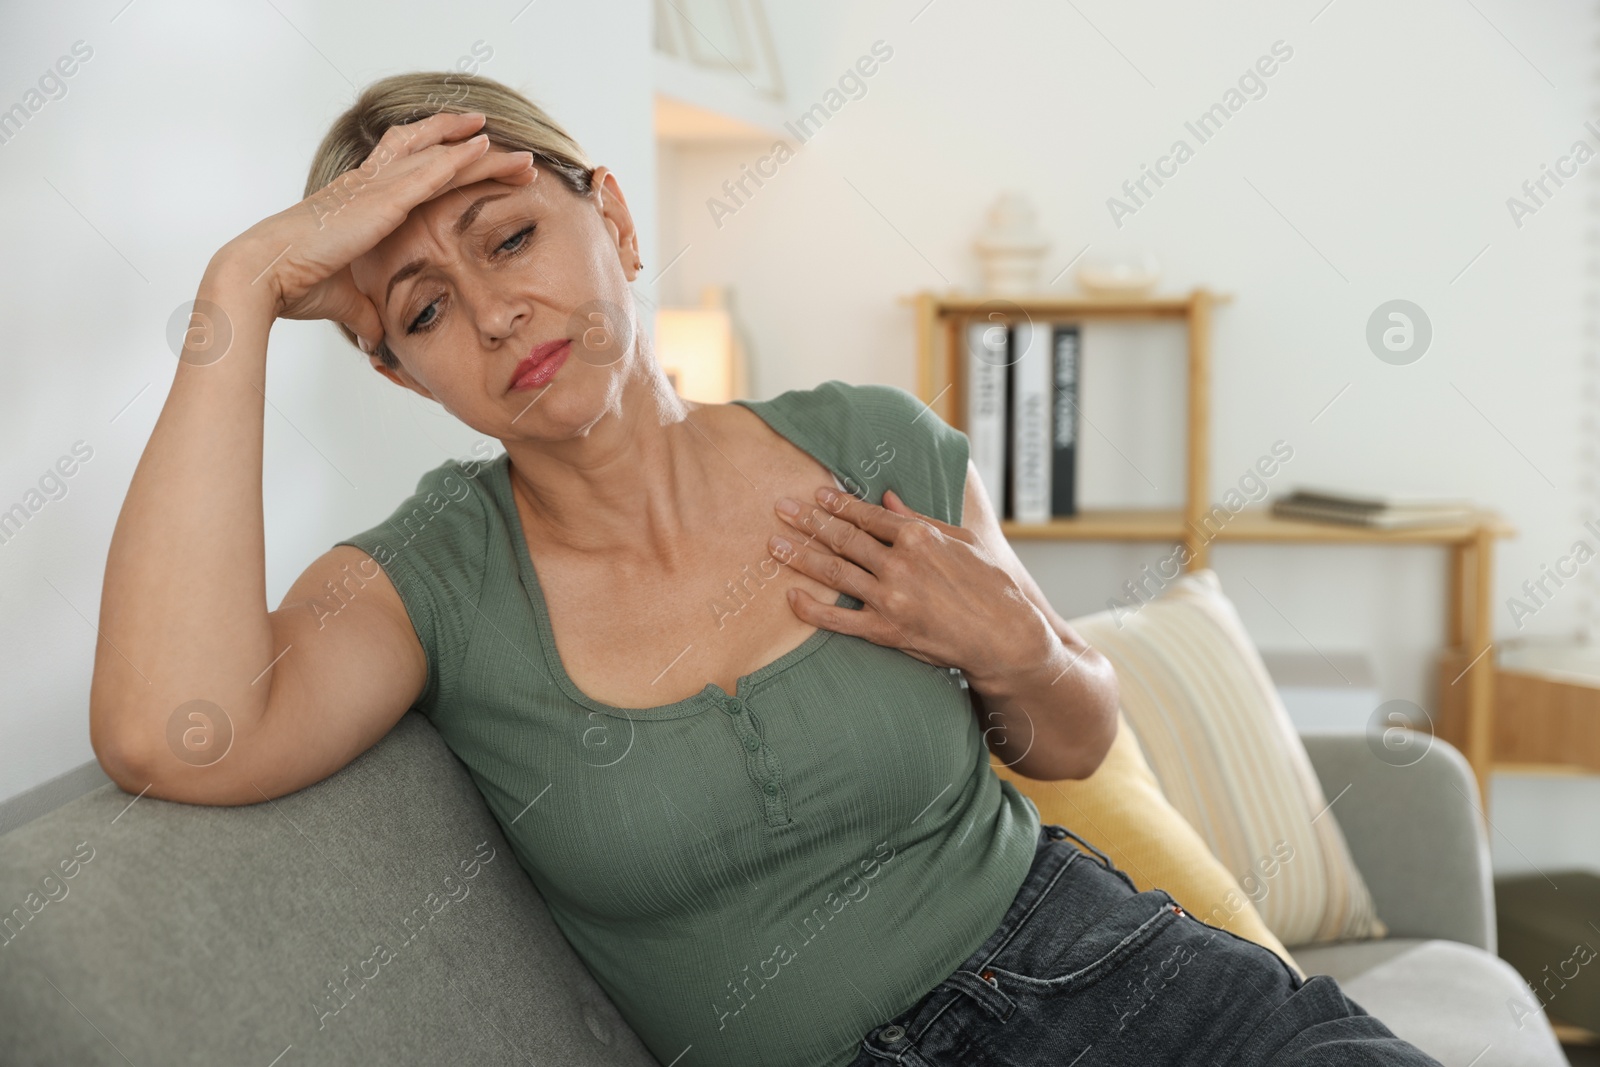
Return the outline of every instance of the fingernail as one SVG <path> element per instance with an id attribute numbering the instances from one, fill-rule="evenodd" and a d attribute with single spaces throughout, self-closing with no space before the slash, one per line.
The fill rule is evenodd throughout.
<path id="1" fill-rule="evenodd" d="M 834 490 L 827 487 L 820 487 L 817 491 L 816 495 L 819 501 L 826 506 L 833 506 L 838 498 Z"/>
<path id="2" fill-rule="evenodd" d="M 799 514 L 800 510 L 798 503 L 792 499 L 787 497 L 783 497 L 778 501 L 776 506 L 779 511 L 786 516 L 793 518 Z"/>
<path id="3" fill-rule="evenodd" d="M 794 548 L 788 540 L 780 536 L 774 536 L 771 540 L 774 553 L 780 560 L 785 560 L 789 558 Z"/>
<path id="4" fill-rule="evenodd" d="M 366 354 L 371 355 L 374 350 L 374 346 L 365 339 L 358 336 L 357 339 L 358 347 Z"/>

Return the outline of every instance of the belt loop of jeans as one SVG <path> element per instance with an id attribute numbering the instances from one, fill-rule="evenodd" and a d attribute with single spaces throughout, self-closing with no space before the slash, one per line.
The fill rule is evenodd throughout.
<path id="1" fill-rule="evenodd" d="M 1046 824 L 1041 828 L 1054 839 L 1058 841 L 1069 837 L 1084 849 L 1093 854 L 1104 869 L 1119 876 L 1129 887 L 1137 892 L 1137 888 L 1129 876 L 1114 865 L 1106 854 L 1065 827 L 1057 824 Z"/>
<path id="2" fill-rule="evenodd" d="M 971 998 L 985 1011 L 1001 1023 L 1007 1022 L 1017 1005 L 998 985 L 997 981 L 991 977 L 987 979 L 980 973 L 964 970 L 958 970 L 945 979 L 941 985 L 955 990 Z"/>

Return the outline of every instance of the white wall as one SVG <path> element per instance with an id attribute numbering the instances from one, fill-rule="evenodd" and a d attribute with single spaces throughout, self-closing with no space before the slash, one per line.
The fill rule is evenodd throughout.
<path id="1" fill-rule="evenodd" d="M 765 149 L 746 146 L 664 152 L 662 244 L 692 249 L 663 284 L 668 299 L 688 301 L 707 282 L 732 285 L 750 332 L 763 396 L 833 377 L 916 387 L 911 312 L 898 300 L 913 291 L 978 284 L 972 241 L 996 192 L 1013 187 L 1031 195 L 1054 242 L 1044 277 L 1053 277 L 1080 251 L 1152 250 L 1166 266 L 1165 291 L 1205 285 L 1235 297 L 1216 317 L 1211 483 L 1218 495 L 1279 438 L 1296 450 L 1272 488 L 1320 481 L 1466 495 L 1502 510 L 1520 532 L 1499 548 L 1494 623 L 1502 639 L 1520 632 L 1504 601 L 1580 536 L 1582 521 L 1597 514 L 1583 451 L 1594 374 L 1585 362 L 1585 210 L 1600 163 L 1592 163 L 1518 229 L 1505 200 L 1567 150 L 1593 115 L 1594 19 L 1581 2 L 1386 5 L 1364 0 L 1221 4 L 1020 1 L 1001 5 L 942 0 L 860 5 L 832 0 L 774 12 L 794 116 L 809 108 L 874 41 L 888 42 L 894 56 L 733 215 L 716 220 L 705 202 Z M 1440 550 L 1219 546 L 1212 559 L 1257 643 L 1266 648 L 1368 651 L 1383 695 L 1432 705 L 1432 657 L 1444 637 L 1445 556 Z M 1084 484 L 1094 503 L 1176 504 L 1181 497 L 1182 365 L 1179 333 L 1087 340 Z M 1093 612 L 1165 547 L 1025 543 L 1018 551 L 1064 614 Z M 1380 363 L 1363 342 L 1368 314 L 1392 297 L 1420 303 L 1435 326 L 1431 351 L 1410 367 Z M 1279 40 L 1294 52 L 1208 144 L 1184 129 Z M 1196 154 L 1119 230 L 1105 201 L 1182 136 Z M 1567 633 L 1579 625 L 1591 597 L 1569 584 L 1520 633 Z M 1073 292 L 1070 273 L 1052 289 Z"/>
<path id="2" fill-rule="evenodd" d="M 1584 331 L 1586 188 L 1571 183 L 1519 230 L 1504 201 L 1580 135 L 1591 100 L 1593 18 L 1577 0 L 1528 7 L 1501 0 L 1392 6 L 1361 0 L 1208 5 L 895 0 L 768 5 L 794 118 L 879 39 L 895 54 L 770 183 L 717 228 L 704 203 L 766 147 L 664 153 L 657 243 L 648 13 L 644 0 L 494 5 L 314 5 L 304 0 L 231 9 L 108 1 L 87 9 L 37 8 L 0 17 L 0 109 L 81 38 L 95 55 L 0 153 L 6 251 L 0 281 L 10 334 L 0 354 L 11 387 L 0 394 L 0 511 L 16 502 L 81 438 L 95 455 L 0 553 L 0 797 L 88 760 L 86 702 L 105 549 L 130 476 L 171 380 L 164 328 L 219 243 L 297 197 L 315 140 L 360 84 L 393 70 L 450 66 L 480 39 L 495 50 L 484 72 L 527 89 L 618 173 L 645 228 L 644 262 L 658 269 L 688 249 L 660 281 L 661 296 L 690 303 L 704 283 L 732 284 L 753 342 L 758 396 L 834 378 L 915 386 L 908 292 L 978 281 L 970 243 L 995 192 L 1010 187 L 1030 192 L 1054 241 L 1047 277 L 1081 250 L 1152 249 L 1165 262 L 1169 291 L 1204 284 L 1236 295 L 1217 320 L 1212 481 L 1219 491 L 1280 436 L 1297 449 L 1282 477 L 1464 492 L 1504 510 L 1522 533 L 1500 547 L 1495 620 L 1502 638 L 1519 634 L 1503 601 L 1569 545 L 1597 508 L 1590 403 L 1597 383 Z M 268 593 L 273 605 L 305 563 L 337 539 L 383 518 L 427 467 L 471 448 L 470 433 L 435 407 L 381 381 L 326 323 L 280 323 L 273 335 L 267 426 Z M 1375 657 L 1382 696 L 1429 701 L 1428 661 L 1442 633 L 1443 559 L 1430 549 L 1223 547 L 1214 561 L 1257 641 L 1265 648 L 1363 649 Z M 1094 338 L 1087 380 L 1086 488 L 1103 502 L 1176 503 L 1182 406 L 1175 334 Z M 1119 231 L 1104 204 L 1280 38 L 1295 54 L 1212 142 Z M 1067 615 L 1095 610 L 1161 548 L 1034 544 L 1020 552 Z M 1495 811 L 1498 865 L 1571 861 L 1570 849 L 1540 834 L 1540 812 L 1577 805 L 1588 787 L 1509 780 Z M 1379 364 L 1361 340 L 1367 313 L 1397 295 L 1423 304 L 1437 329 L 1433 351 L 1410 368 Z M 1558 634 L 1577 626 L 1591 597 L 1570 585 L 1520 633 Z"/>
<path id="3" fill-rule="evenodd" d="M 0 799 L 89 760 L 87 703 L 106 550 L 130 477 L 169 388 L 175 360 L 164 339 L 168 317 L 193 291 L 215 248 L 262 217 L 298 201 L 312 151 L 332 118 L 372 79 L 406 69 L 450 68 L 480 40 L 494 52 L 480 72 L 519 87 L 548 108 L 596 158 L 614 168 L 642 225 L 644 260 L 657 262 L 648 8 L 644 0 L 588 0 L 583 4 L 459 4 L 389 3 L 159 4 L 110 0 L 89 5 L 37 5 L 0 15 L 0 108 L 9 107 L 74 41 L 85 41 L 94 54 L 0 151 L 6 254 L 0 262 L 7 340 L 0 350 L 8 386 L 0 395 L 0 511 L 22 500 L 46 470 L 82 439 L 94 454 L 67 482 L 67 495 L 42 507 L 0 553 Z M 268 606 L 274 606 L 305 565 L 340 538 L 379 522 L 411 491 L 421 471 L 470 452 L 472 432 L 433 405 L 382 380 L 328 323 L 281 322 L 274 329 L 269 359 L 265 489 Z"/>

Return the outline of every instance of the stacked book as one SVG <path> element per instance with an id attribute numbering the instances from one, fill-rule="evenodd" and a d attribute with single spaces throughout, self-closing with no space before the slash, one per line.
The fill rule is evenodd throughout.
<path id="1" fill-rule="evenodd" d="M 1020 522 L 1040 522 L 1076 514 L 1076 443 L 1081 344 L 1080 327 L 1074 323 L 1009 322 L 987 319 L 968 322 L 963 355 L 966 385 L 963 418 L 972 457 L 997 516 Z"/>
<path id="2" fill-rule="evenodd" d="M 1351 525 L 1377 529 L 1396 529 L 1454 524 L 1469 521 L 1476 512 L 1471 502 L 1409 493 L 1382 494 L 1349 492 L 1329 489 L 1298 489 L 1288 495 L 1277 499 L 1271 506 L 1272 515 L 1283 518 Z"/>

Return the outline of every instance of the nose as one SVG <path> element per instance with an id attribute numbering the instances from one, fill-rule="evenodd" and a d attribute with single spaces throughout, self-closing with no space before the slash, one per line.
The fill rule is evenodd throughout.
<path id="1" fill-rule="evenodd" d="M 531 301 L 508 279 L 485 279 L 471 299 L 472 309 L 481 337 L 486 345 L 494 345 L 513 336 L 526 325 L 533 312 Z"/>

